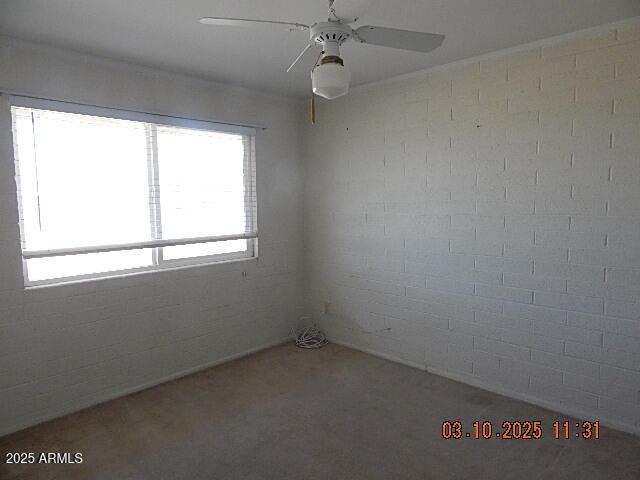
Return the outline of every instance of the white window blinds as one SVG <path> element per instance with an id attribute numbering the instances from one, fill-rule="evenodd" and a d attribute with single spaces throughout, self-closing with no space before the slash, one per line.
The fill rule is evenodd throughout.
<path id="1" fill-rule="evenodd" d="M 194 121 L 125 112 L 99 110 L 100 115 L 89 115 L 86 107 L 55 103 L 55 109 L 34 108 L 17 100 L 12 107 L 14 142 L 24 264 L 27 283 L 34 284 L 63 279 L 102 276 L 107 272 L 151 269 L 255 256 L 257 209 L 255 184 L 254 135 L 248 128 Z"/>

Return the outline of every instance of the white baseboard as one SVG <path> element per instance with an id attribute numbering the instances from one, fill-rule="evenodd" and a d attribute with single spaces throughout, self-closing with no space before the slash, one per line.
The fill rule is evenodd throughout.
<path id="1" fill-rule="evenodd" d="M 415 368 L 487 391 L 518 400 L 569 416 L 582 419 L 600 420 L 601 425 L 635 435 L 640 437 L 640 429 L 628 424 L 622 423 L 618 420 L 602 417 L 598 414 L 592 411 L 582 410 L 578 408 L 573 408 L 564 404 L 549 401 L 484 382 L 477 378 L 415 363 L 398 357 L 359 346 L 348 342 L 344 342 L 337 339 L 330 338 L 330 342 L 360 351 L 374 356 L 406 365 Z"/>
<path id="2" fill-rule="evenodd" d="M 632 425 L 625 424 L 615 419 L 601 417 L 600 414 L 590 411 L 571 407 L 565 404 L 549 401 L 536 397 L 500 387 L 493 384 L 486 383 L 474 377 L 447 371 L 431 367 L 427 367 L 427 372 L 440 376 L 485 390 L 494 393 L 526 402 L 565 415 L 581 419 L 598 420 L 604 426 L 639 436 L 640 436 L 640 429 L 636 428 Z"/>
<path id="3" fill-rule="evenodd" d="M 354 344 L 331 338 L 329 340 L 333 343 L 391 361 L 402 364 L 494 393 L 519 400 L 566 415 L 578 418 L 594 418 L 593 412 L 586 411 L 569 407 L 567 405 L 548 401 L 494 385 L 483 382 L 476 378 L 423 365 Z M 12 426 L 0 432 L 0 437 L 5 436 L 23 429 L 88 408 L 121 397 L 132 394 L 175 379 L 209 368 L 250 355 L 269 348 L 283 344 L 289 341 L 289 336 L 281 339 L 232 355 L 203 364 L 133 387 L 115 392 L 74 407 L 53 412 Z M 602 425 L 639 436 L 640 436 L 640 429 L 634 427 L 609 418 L 597 417 Z"/>
<path id="4" fill-rule="evenodd" d="M 330 342 L 339 345 L 359 351 L 381 358 L 398 363 L 400 363 L 420 370 L 427 371 L 425 365 L 420 364 L 413 362 L 388 354 L 369 349 L 358 345 L 347 342 L 342 341 L 334 338 L 327 337 Z"/>
<path id="5" fill-rule="evenodd" d="M 0 437 L 2 437 L 53 419 L 61 417 L 107 402 L 111 400 L 142 391 L 166 382 L 179 378 L 225 363 L 229 362 L 290 341 L 290 337 L 285 337 L 278 340 L 264 344 L 254 348 L 184 370 L 138 385 L 101 396 L 72 407 L 59 410 L 45 414 L 23 422 L 12 425 L 0 431 Z"/>

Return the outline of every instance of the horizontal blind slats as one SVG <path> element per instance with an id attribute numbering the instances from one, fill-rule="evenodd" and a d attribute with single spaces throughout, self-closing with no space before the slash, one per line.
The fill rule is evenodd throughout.
<path id="1" fill-rule="evenodd" d="M 18 157 L 20 137 L 26 153 L 30 176 L 24 177 L 20 168 L 15 169 L 19 187 L 23 256 L 25 260 L 144 249 L 155 249 L 241 240 L 247 240 L 247 252 L 254 251 L 257 244 L 257 202 L 255 172 L 254 128 L 180 119 L 168 121 L 156 115 L 131 115 L 127 112 L 64 103 L 12 97 L 14 135 L 17 122 L 27 134 L 14 136 L 17 168 L 23 160 Z M 114 183 L 113 195 L 126 199 L 118 205 L 144 206 L 147 230 L 159 232 L 158 236 L 135 233 L 137 229 L 127 230 L 126 223 L 117 222 L 119 213 L 132 218 L 126 209 L 113 210 L 108 202 L 112 196 L 92 183 L 103 178 L 87 169 L 87 165 L 110 168 L 110 157 L 102 152 L 103 146 L 109 146 L 111 132 L 124 132 L 149 138 L 150 131 L 174 138 L 183 138 L 188 143 L 169 153 L 175 168 L 172 175 L 189 174 L 176 180 L 165 185 L 164 195 L 169 198 L 167 215 L 174 226 L 163 233 L 164 217 L 153 214 L 153 208 L 164 209 L 162 177 L 150 177 L 143 187 L 149 189 L 144 202 L 135 196 L 127 203 L 132 190 L 124 192 Z M 67 129 L 64 134 L 88 127 L 92 135 L 98 135 L 91 147 L 74 145 L 73 141 L 63 144 L 56 140 L 55 124 Z M 62 197 L 49 205 L 41 205 L 38 181 L 48 183 L 47 195 L 57 195 L 50 186 L 63 179 L 65 187 L 59 187 Z M 156 159 L 164 154 L 147 145 L 136 143 L 135 156 L 129 150 L 120 150 L 134 161 L 146 154 Z M 38 172 L 38 154 L 48 150 L 40 145 L 63 145 L 67 150 L 55 147 L 55 154 L 45 158 L 46 168 Z M 68 203 L 69 191 L 83 194 L 76 200 L 88 207 L 78 210 L 78 218 L 72 204 Z M 121 171 L 122 178 L 127 178 L 130 163 L 115 163 L 111 172 Z M 58 158 L 72 175 L 67 176 L 54 165 Z M 25 211 L 31 212 L 28 231 L 35 234 L 25 234 Z M 243 152 L 244 158 L 233 160 L 230 151 Z M 44 223 L 34 224 L 34 219 L 44 213 Z M 193 161 L 182 166 L 182 156 Z M 239 178 L 234 172 L 237 167 L 243 169 Z M 191 138 L 201 146 L 195 151 Z M 37 141 L 39 135 L 45 135 L 42 144 Z M 224 169 L 218 173 L 216 161 Z M 25 203 L 25 195 L 33 196 Z M 38 174 L 50 177 L 38 178 Z M 201 173 L 196 169 L 204 167 Z"/>
<path id="2" fill-rule="evenodd" d="M 205 120 L 199 120 L 173 116 L 94 106 L 16 95 L 9 95 L 10 104 L 17 107 L 90 116 L 129 121 L 195 129 L 200 130 L 206 130 L 252 136 L 256 135 L 257 129 L 265 129 L 265 127 L 249 125 L 243 125 Z"/>

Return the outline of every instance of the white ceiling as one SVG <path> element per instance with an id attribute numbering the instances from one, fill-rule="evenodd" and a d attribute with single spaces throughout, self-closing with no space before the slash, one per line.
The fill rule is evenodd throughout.
<path id="1" fill-rule="evenodd" d="M 293 21 L 309 24 L 327 19 L 327 0 L 0 0 L 0 34 L 26 39 L 199 76 L 293 96 L 306 96 L 311 88 L 308 72 L 303 70 L 286 74 L 285 69 L 309 39 L 307 33 L 265 29 L 258 30 L 205 26 L 196 21 L 203 16 L 224 16 Z M 349 42 L 341 51 L 352 72 L 352 85 L 362 84 L 593 26 L 640 15 L 640 0 L 336 0 L 336 7 L 340 16 L 359 15 L 358 25 L 368 24 L 445 34 L 447 39 L 442 47 L 429 54 L 407 52 Z"/>

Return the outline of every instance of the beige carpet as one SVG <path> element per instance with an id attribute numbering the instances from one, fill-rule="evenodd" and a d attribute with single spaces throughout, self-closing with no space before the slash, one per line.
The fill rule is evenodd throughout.
<path id="1" fill-rule="evenodd" d="M 138 393 L 0 439 L 3 463 L 7 452 L 82 452 L 83 463 L 72 465 L 0 465 L 0 479 L 156 479 L 420 479 L 640 479 L 640 438 L 603 428 L 600 440 L 557 440 L 552 437 L 552 422 L 565 416 L 332 344 L 319 351 L 303 351 L 287 344 Z M 496 426 L 506 419 L 542 420 L 543 438 L 538 440 L 473 439 L 443 440 L 440 425 L 446 420 L 462 420 L 468 432 L 474 419 L 493 421 Z"/>

